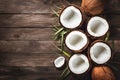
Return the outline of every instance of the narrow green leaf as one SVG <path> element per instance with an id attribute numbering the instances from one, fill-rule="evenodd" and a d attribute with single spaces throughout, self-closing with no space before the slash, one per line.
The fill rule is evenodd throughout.
<path id="1" fill-rule="evenodd" d="M 68 53 L 57 47 L 58 50 L 62 52 L 62 53 L 68 57 L 72 56 Z"/>
<path id="2" fill-rule="evenodd" d="M 62 8 L 55 5 L 56 8 L 61 9 L 62 9 Z"/>
<path id="3" fill-rule="evenodd" d="M 67 32 L 69 31 L 64 31 L 64 36 Z"/>
<path id="4" fill-rule="evenodd" d="M 60 54 L 56 52 L 57 55 L 60 56 L 62 56 Z"/>
<path id="5" fill-rule="evenodd" d="M 63 71 L 61 75 L 60 76 L 60 80 L 64 80 L 70 73 L 70 70 L 68 69 L 68 65 Z"/>
<path id="6" fill-rule="evenodd" d="M 54 36 L 54 40 L 59 40 L 61 37 L 59 33 L 58 35 L 56 35 Z"/>
<path id="7" fill-rule="evenodd" d="M 56 35 L 60 33 L 64 28 L 60 28 L 54 35 Z"/>
<path id="8" fill-rule="evenodd" d="M 61 36 L 61 48 L 63 52 L 64 46 L 63 48 L 64 42 L 63 44 L 64 38 L 64 31 L 62 31 Z"/>
<path id="9" fill-rule="evenodd" d="M 109 40 L 110 32 L 108 32 L 106 36 L 105 41 L 106 42 Z"/>
<path id="10" fill-rule="evenodd" d="M 55 25 L 53 25 L 54 29 L 59 30 L 59 28 Z"/>
<path id="11" fill-rule="evenodd" d="M 58 15 L 57 11 L 55 11 L 55 10 L 51 8 L 51 9 L 56 16 L 59 17 L 59 13 Z"/>
<path id="12" fill-rule="evenodd" d="M 57 31 L 54 27 L 53 31 L 56 32 Z"/>

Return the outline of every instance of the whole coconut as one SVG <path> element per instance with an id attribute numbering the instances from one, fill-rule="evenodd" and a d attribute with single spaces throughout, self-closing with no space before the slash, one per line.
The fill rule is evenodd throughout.
<path id="1" fill-rule="evenodd" d="M 112 71 L 109 67 L 105 66 L 100 66 L 98 67 L 94 67 L 92 71 L 92 80 L 115 80 L 115 77 Z"/>
<path id="2" fill-rule="evenodd" d="M 86 14 L 90 16 L 93 16 L 98 15 L 102 13 L 104 9 L 105 0 L 82 0 L 81 6 Z"/>

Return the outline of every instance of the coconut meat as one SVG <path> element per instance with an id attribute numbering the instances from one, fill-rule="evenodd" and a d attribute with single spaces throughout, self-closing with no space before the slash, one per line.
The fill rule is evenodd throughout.
<path id="1" fill-rule="evenodd" d="M 69 49 L 74 50 L 79 50 L 83 48 L 87 43 L 87 38 L 85 34 L 79 31 L 72 31 L 72 32 L 68 34 L 65 40 L 66 45 Z"/>
<path id="2" fill-rule="evenodd" d="M 75 28 L 79 26 L 82 20 L 82 15 L 79 9 L 73 6 L 68 6 L 70 7 L 65 8 L 61 14 L 60 19 L 61 24 L 65 27 L 68 28 Z"/>
<path id="3" fill-rule="evenodd" d="M 90 49 L 90 56 L 93 61 L 99 64 L 102 64 L 106 62 L 110 59 L 111 55 L 111 51 L 110 47 L 106 44 L 101 42 L 98 42 L 94 44 Z"/>
<path id="4" fill-rule="evenodd" d="M 109 28 L 109 26 L 106 20 L 100 17 L 96 16 L 92 18 L 91 18 L 88 23 L 87 28 L 88 33 L 93 36 L 98 37 L 105 35 Z"/>
<path id="5" fill-rule="evenodd" d="M 65 63 L 65 58 L 62 56 L 59 57 L 54 60 L 54 64 L 56 68 L 58 68 L 62 67 Z"/>
<path id="6" fill-rule="evenodd" d="M 69 63 L 70 64 L 68 64 L 71 71 L 75 74 L 81 74 L 87 71 L 90 65 L 89 64 L 88 58 L 84 55 L 82 54 L 75 54 L 70 58 Z"/>

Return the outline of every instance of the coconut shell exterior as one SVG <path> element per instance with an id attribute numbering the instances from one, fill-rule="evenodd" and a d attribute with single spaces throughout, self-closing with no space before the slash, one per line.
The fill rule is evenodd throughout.
<path id="1" fill-rule="evenodd" d="M 92 80 L 116 80 L 114 75 L 112 71 L 109 67 L 105 66 L 98 66 L 93 68 L 91 78 L 92 76 Z"/>
<path id="2" fill-rule="evenodd" d="M 85 13 L 89 16 L 93 16 L 97 15 L 102 14 L 102 13 L 104 9 L 104 2 L 106 1 L 102 0 L 82 0 L 82 2 L 81 6 L 84 10 Z"/>

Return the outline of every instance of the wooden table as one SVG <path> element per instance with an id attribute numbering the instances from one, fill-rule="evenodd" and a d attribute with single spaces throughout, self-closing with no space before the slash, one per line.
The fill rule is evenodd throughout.
<path id="1" fill-rule="evenodd" d="M 58 78 L 61 72 L 54 67 L 53 62 L 56 57 L 58 57 L 59 56 L 54 53 L 58 50 L 54 47 L 55 42 L 52 38 L 53 34 L 52 28 L 53 29 L 52 23 L 53 25 L 55 22 L 55 18 L 56 18 L 50 8 L 55 6 L 56 5 L 66 4 L 65 2 L 56 0 L 0 0 L 0 80 L 58 80 Z M 113 70 L 116 74 L 117 75 L 120 70 L 120 58 L 116 58 L 116 57 L 120 57 L 120 1 L 114 1 L 110 0 L 107 5 L 108 5 L 106 18 L 110 22 L 111 32 L 110 43 L 112 39 L 113 41 L 114 39 L 115 47 L 115 52 L 116 52 L 112 60 L 113 64 L 111 65 L 115 66 L 115 70 Z M 79 5 L 81 1 L 77 0 L 77 1 L 79 1 L 74 3 Z M 117 79 L 119 80 L 119 76 L 117 76 Z M 71 80 L 70 78 L 67 80 Z"/>

